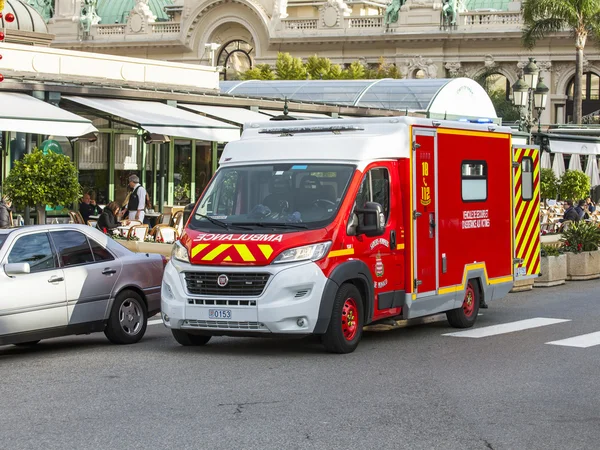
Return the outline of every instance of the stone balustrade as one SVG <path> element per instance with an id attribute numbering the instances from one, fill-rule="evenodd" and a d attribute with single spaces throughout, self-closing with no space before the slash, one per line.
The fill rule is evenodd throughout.
<path id="1" fill-rule="evenodd" d="M 517 11 L 513 12 L 466 12 L 460 14 L 460 22 L 462 26 L 469 27 L 507 27 L 511 28 L 516 27 L 520 28 L 523 22 L 521 12 Z"/>
<path id="2" fill-rule="evenodd" d="M 157 34 L 161 35 L 168 34 L 175 35 L 181 33 L 181 22 L 156 22 L 150 24 L 147 28 L 137 33 L 127 29 L 127 24 L 114 24 L 98 25 L 92 26 L 90 34 L 97 39 L 111 39 L 115 37 L 121 37 L 127 34 L 130 35 L 135 35 L 137 34 L 146 36 L 149 34 Z"/>

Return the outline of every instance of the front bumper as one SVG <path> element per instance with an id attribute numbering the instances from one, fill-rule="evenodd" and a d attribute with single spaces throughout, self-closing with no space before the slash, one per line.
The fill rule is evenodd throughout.
<path id="1" fill-rule="evenodd" d="M 161 294 L 161 307 L 163 322 L 168 328 L 195 331 L 215 335 L 250 335 L 283 334 L 304 335 L 312 333 L 317 321 L 322 295 L 327 279 L 319 267 L 313 262 L 265 266 L 228 267 L 216 266 L 199 266 L 183 263 L 172 259 L 167 265 L 164 273 Z M 184 272 L 241 273 L 269 273 L 270 277 L 262 293 L 257 296 L 224 296 L 192 295 L 187 290 Z M 215 320 L 209 317 L 209 310 L 215 309 L 231 311 L 231 318 Z"/>

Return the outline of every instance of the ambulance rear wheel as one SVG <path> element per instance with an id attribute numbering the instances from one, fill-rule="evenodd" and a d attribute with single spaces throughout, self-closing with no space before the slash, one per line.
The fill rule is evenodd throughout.
<path id="1" fill-rule="evenodd" d="M 182 330 L 172 329 L 172 334 L 175 339 L 180 345 L 185 346 L 202 346 L 207 344 L 211 338 L 211 335 L 197 335 L 188 333 Z"/>
<path id="2" fill-rule="evenodd" d="M 322 337 L 322 342 L 326 350 L 332 353 L 350 353 L 354 351 L 358 345 L 362 335 L 364 319 L 364 313 L 363 300 L 360 292 L 353 284 L 345 284 L 340 287 L 335 297 L 331 319 L 327 331 Z"/>
<path id="3" fill-rule="evenodd" d="M 473 326 L 477 318 L 480 304 L 480 298 L 478 286 L 474 280 L 469 280 L 465 293 L 465 296 L 461 307 L 446 313 L 448 322 L 452 327 L 459 328 L 468 328 Z"/>

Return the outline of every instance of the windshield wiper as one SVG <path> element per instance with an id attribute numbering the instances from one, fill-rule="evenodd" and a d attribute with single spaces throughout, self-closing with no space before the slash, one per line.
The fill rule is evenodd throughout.
<path id="1" fill-rule="evenodd" d="M 229 225 L 226 223 L 217 219 L 215 219 L 209 216 L 197 213 L 196 212 L 196 216 L 207 219 L 209 221 L 214 224 L 222 227 L 226 229 L 229 229 Z"/>
<path id="2" fill-rule="evenodd" d="M 282 223 L 260 222 L 243 222 L 239 225 L 253 226 L 267 228 L 287 228 L 306 229 L 309 227 L 305 224 L 297 223 Z"/>

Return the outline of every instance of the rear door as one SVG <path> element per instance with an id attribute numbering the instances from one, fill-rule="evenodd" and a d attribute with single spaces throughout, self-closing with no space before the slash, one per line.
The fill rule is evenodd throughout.
<path id="1" fill-rule="evenodd" d="M 540 271 L 540 185 L 540 151 L 538 147 L 530 146 L 513 146 L 513 175 L 514 197 L 514 235 L 515 257 L 515 280 L 520 280 L 537 277 Z"/>
<path id="2" fill-rule="evenodd" d="M 413 197 L 414 208 L 413 213 L 414 264 L 415 270 L 413 284 L 418 297 L 430 296 L 436 294 L 439 282 L 438 277 L 438 262 L 437 211 L 437 161 L 436 135 L 435 131 L 423 130 L 415 130 L 413 137 L 413 178 L 414 182 Z"/>
<path id="3" fill-rule="evenodd" d="M 67 291 L 68 323 L 70 325 L 104 320 L 111 295 L 121 271 L 121 263 L 109 252 L 92 239 L 88 240 L 87 235 L 75 230 L 62 230 L 50 232 L 64 271 Z"/>

